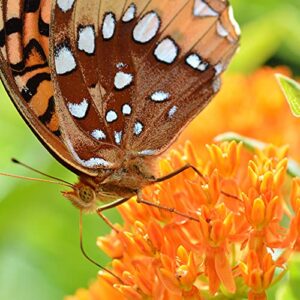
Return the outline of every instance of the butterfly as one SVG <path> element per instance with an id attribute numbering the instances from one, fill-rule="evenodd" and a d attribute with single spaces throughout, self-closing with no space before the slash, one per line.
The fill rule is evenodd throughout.
<path id="1" fill-rule="evenodd" d="M 12 101 L 23 118 L 40 141 L 59 162 L 78 175 L 78 182 L 71 186 L 72 190 L 62 194 L 82 211 L 100 211 L 121 203 L 138 194 L 145 186 L 174 176 L 189 166 L 162 178 L 155 177 L 155 161 L 171 145 L 186 126 L 209 102 L 220 89 L 220 75 L 226 68 L 239 45 L 239 27 L 234 19 L 231 7 L 227 0 L 88 0 L 0 0 L 0 52 L 1 78 Z"/>

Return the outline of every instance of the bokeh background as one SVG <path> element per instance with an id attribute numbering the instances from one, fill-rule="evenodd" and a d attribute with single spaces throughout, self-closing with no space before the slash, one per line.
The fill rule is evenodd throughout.
<path id="1" fill-rule="evenodd" d="M 5 300 L 31 300 L 40 299 L 45 300 L 62 299 L 64 295 L 71 294 L 79 287 L 85 287 L 95 276 L 97 268 L 84 259 L 79 248 L 79 213 L 60 195 L 61 187 L 49 184 L 32 182 L 4 177 L 0 177 L 0 299 Z M 300 41 L 300 0 L 232 0 L 236 18 L 241 26 L 243 35 L 240 50 L 228 72 L 250 74 L 264 65 L 275 66 L 281 65 L 288 66 L 296 77 L 300 75 L 300 53 L 299 49 Z M 10 162 L 11 157 L 15 157 L 24 162 L 45 172 L 73 182 L 77 179 L 73 174 L 58 164 L 47 152 L 27 127 L 12 105 L 2 86 L 0 92 L 0 171 L 27 176 L 40 176 Z M 95 242 L 98 235 L 107 233 L 110 229 L 96 216 L 88 215 L 84 217 L 84 242 L 89 255 L 104 265 L 108 259 L 98 249 Z M 122 222 L 115 209 L 106 213 L 112 222 Z M 201 116 L 195 121 L 201 122 Z M 232 107 L 233 114 L 236 107 Z M 221 133 L 216 130 L 216 134 Z"/>

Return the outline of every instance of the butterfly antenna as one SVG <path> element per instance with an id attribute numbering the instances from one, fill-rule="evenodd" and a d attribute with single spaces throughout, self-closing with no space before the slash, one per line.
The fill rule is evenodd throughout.
<path id="1" fill-rule="evenodd" d="M 86 259 L 104 271 L 108 273 L 114 277 L 122 284 L 124 284 L 123 280 L 118 276 L 108 269 L 104 267 L 88 256 L 84 248 L 83 243 L 83 237 L 82 214 L 82 210 L 80 210 L 80 220 L 79 224 L 80 238 L 80 248 L 83 255 Z"/>
<path id="2" fill-rule="evenodd" d="M 4 173 L 0 172 L 0 176 L 10 177 L 12 178 L 21 179 L 29 181 L 34 181 L 47 183 L 59 185 L 69 187 L 74 189 L 74 186 L 68 183 L 57 181 L 48 180 L 44 179 L 36 178 L 29 177 L 16 175 L 14 174 Z"/>
<path id="3" fill-rule="evenodd" d="M 75 186 L 70 183 L 64 180 L 47 174 L 25 164 L 14 158 L 12 158 L 11 161 L 16 164 L 21 165 L 21 166 L 26 168 L 34 172 L 44 176 L 58 181 L 69 185 L 69 186 L 73 188 Z"/>

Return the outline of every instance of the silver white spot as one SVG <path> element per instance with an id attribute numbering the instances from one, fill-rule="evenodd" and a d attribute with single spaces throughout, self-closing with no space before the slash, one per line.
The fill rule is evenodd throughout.
<path id="1" fill-rule="evenodd" d="M 134 19 L 136 11 L 136 7 L 135 4 L 132 3 L 128 8 L 124 14 L 122 18 L 122 21 L 125 22 L 129 22 Z"/>
<path id="2" fill-rule="evenodd" d="M 70 101 L 67 105 L 69 110 L 72 115 L 73 116 L 80 119 L 84 118 L 86 115 L 88 108 L 89 105 L 87 99 L 82 99 L 84 100 L 80 103 L 79 104 L 75 103 L 70 103 Z"/>
<path id="3" fill-rule="evenodd" d="M 162 102 L 170 98 L 170 94 L 168 92 L 160 91 L 156 91 L 156 92 L 152 94 L 150 98 L 151 98 L 152 101 L 158 102 Z"/>
<path id="4" fill-rule="evenodd" d="M 229 33 L 224 27 L 221 23 L 221 22 L 218 21 L 217 24 L 216 29 L 217 27 L 217 32 L 220 37 L 226 37 L 230 34 Z"/>
<path id="5" fill-rule="evenodd" d="M 131 106 L 128 104 L 124 104 L 122 107 L 122 112 L 124 116 L 127 116 L 131 114 L 132 110 Z"/>
<path id="6" fill-rule="evenodd" d="M 138 152 L 139 155 L 146 156 L 151 156 L 155 154 L 156 152 L 156 150 L 145 150 Z"/>
<path id="7" fill-rule="evenodd" d="M 212 85 L 214 93 L 216 93 L 220 90 L 221 84 L 221 80 L 218 76 L 213 82 L 213 87 Z"/>
<path id="8" fill-rule="evenodd" d="M 76 68 L 76 62 L 74 57 L 70 49 L 66 46 L 61 46 L 63 47 L 58 47 L 55 51 L 55 66 L 57 74 L 62 75 L 72 71 Z"/>
<path id="9" fill-rule="evenodd" d="M 107 40 L 107 39 L 111 39 L 113 36 L 115 31 L 116 23 L 115 17 L 113 13 L 110 13 L 106 14 L 103 21 L 102 30 L 102 34 L 103 38 Z"/>
<path id="10" fill-rule="evenodd" d="M 235 31 L 238 36 L 242 33 L 241 32 L 239 25 L 236 20 L 235 20 L 232 6 L 229 6 L 228 12 L 229 16 L 229 18 L 233 26 Z"/>
<path id="11" fill-rule="evenodd" d="M 111 165 L 110 163 L 105 160 L 101 158 L 92 158 L 88 160 L 81 160 L 80 158 L 80 163 L 84 166 L 89 168 L 100 167 L 107 167 Z"/>
<path id="12" fill-rule="evenodd" d="M 95 34 L 94 30 L 92 26 L 87 26 L 79 29 L 78 45 L 78 49 L 87 53 L 88 54 L 93 54 L 95 50 Z"/>
<path id="13" fill-rule="evenodd" d="M 223 64 L 222 63 L 218 63 L 215 67 L 216 75 L 215 73 L 216 76 L 221 74 L 222 73 L 224 68 L 223 69 Z"/>
<path id="14" fill-rule="evenodd" d="M 105 134 L 102 130 L 96 129 L 97 130 L 93 130 L 93 133 L 92 131 L 91 136 L 98 140 L 102 140 L 106 139 L 106 135 Z"/>
<path id="15" fill-rule="evenodd" d="M 109 123 L 111 123 L 117 120 L 118 118 L 118 116 L 116 112 L 112 110 L 111 110 L 107 112 L 106 117 L 106 121 Z"/>
<path id="16" fill-rule="evenodd" d="M 139 135 L 142 133 L 144 127 L 142 123 L 140 122 L 136 122 L 134 125 L 134 134 L 138 136 Z"/>
<path id="17" fill-rule="evenodd" d="M 160 25 L 160 20 L 156 12 L 149 12 L 141 19 L 135 27 L 133 31 L 133 37 L 136 42 L 145 43 L 149 42 L 157 33 L 159 29 Z"/>
<path id="18" fill-rule="evenodd" d="M 208 63 L 203 61 L 198 67 L 197 69 L 200 71 L 204 72 L 205 71 L 208 69 L 209 65 Z"/>
<path id="19" fill-rule="evenodd" d="M 209 66 L 209 64 L 201 59 L 199 55 L 195 54 L 190 54 L 186 59 L 186 63 L 193 68 L 197 70 L 202 71 L 202 72 L 207 70 Z"/>
<path id="20" fill-rule="evenodd" d="M 117 73 L 114 80 L 114 84 L 116 89 L 120 90 L 128 86 L 132 83 L 133 79 L 133 75 L 131 74 L 125 73 L 121 71 Z"/>
<path id="21" fill-rule="evenodd" d="M 218 12 L 214 11 L 209 5 L 202 0 L 195 0 L 194 9 L 194 16 L 205 17 L 215 17 L 219 16 Z"/>
<path id="22" fill-rule="evenodd" d="M 171 120 L 177 111 L 178 109 L 178 107 L 177 106 L 173 106 L 169 111 L 168 114 L 168 116 Z"/>
<path id="23" fill-rule="evenodd" d="M 201 61 L 200 57 L 196 54 L 193 54 L 189 55 L 186 59 L 186 63 L 192 67 L 192 68 L 197 69 L 201 62 Z"/>
<path id="24" fill-rule="evenodd" d="M 168 38 L 162 40 L 157 46 L 154 52 L 155 57 L 160 61 L 170 64 L 173 63 L 178 55 L 178 47 L 172 39 Z"/>
<path id="25" fill-rule="evenodd" d="M 75 150 L 73 146 L 69 140 L 66 141 L 66 142 L 70 152 L 77 162 L 84 166 L 89 168 L 100 167 L 108 167 L 113 165 L 109 162 L 103 159 L 104 158 L 95 157 L 88 160 L 85 160 L 81 159 Z"/>
<path id="26" fill-rule="evenodd" d="M 60 9 L 64 12 L 66 12 L 71 9 L 75 1 L 76 0 L 57 0 L 57 4 Z"/>
<path id="27" fill-rule="evenodd" d="M 119 145 L 121 144 L 122 136 L 122 131 L 118 132 L 115 132 L 114 135 L 116 144 Z"/>

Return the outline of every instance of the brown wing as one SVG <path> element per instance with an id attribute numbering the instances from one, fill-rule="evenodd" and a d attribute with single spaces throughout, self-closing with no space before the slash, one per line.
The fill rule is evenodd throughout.
<path id="1" fill-rule="evenodd" d="M 51 26 L 52 30 L 51 34 L 53 38 L 50 45 L 50 64 L 54 66 L 51 71 L 54 85 L 54 96 L 60 122 L 63 139 L 70 152 L 77 161 L 84 167 L 93 169 L 102 168 L 118 168 L 121 164 L 124 153 L 113 141 L 106 128 L 105 118 L 102 114 L 101 108 L 103 101 L 101 91 L 97 84 L 99 76 L 97 71 L 96 44 L 96 40 L 97 16 L 101 1 L 90 1 L 89 3 L 78 1 L 54 1 L 53 6 L 53 13 Z M 75 24 L 78 17 L 82 22 Z"/>
<path id="2" fill-rule="evenodd" d="M 76 162 L 60 138 L 60 131 L 53 94 L 53 85 L 51 81 L 50 69 L 48 64 L 49 46 L 50 1 L 46 0 L 36 1 L 6 0 L 0 0 L 0 50 L 1 78 L 13 102 L 24 119 L 39 139 L 58 160 L 78 174 L 82 172 L 89 173 L 86 169 Z"/>
<path id="3" fill-rule="evenodd" d="M 99 167 L 105 162 L 116 168 L 124 154 L 129 152 L 138 155 L 151 155 L 158 154 L 165 150 L 181 131 L 206 105 L 219 88 L 219 76 L 224 70 L 238 46 L 238 30 L 231 15 L 231 10 L 227 1 L 217 0 L 151 0 L 127 1 L 93 0 L 61 1 L 57 0 L 53 5 L 53 43 L 50 57 L 53 65 L 52 75 L 55 83 L 55 100 L 58 107 L 63 137 L 69 146 L 69 150 L 85 162 L 91 161 L 89 167 Z"/>
<path id="4" fill-rule="evenodd" d="M 151 1 L 146 10 L 152 11 L 159 7 L 157 11 L 162 21 L 158 33 L 148 45 L 148 49 L 143 54 L 142 45 L 137 51 L 140 55 L 133 53 L 133 57 L 138 57 L 136 64 L 138 68 L 137 73 L 137 81 L 142 83 L 137 86 L 139 98 L 134 101 L 142 103 L 135 112 L 133 122 L 140 122 L 144 127 L 138 138 L 136 134 L 130 135 L 127 142 L 132 150 L 144 154 L 159 154 L 167 148 L 183 129 L 208 103 L 219 90 L 220 86 L 219 76 L 225 69 L 238 46 L 239 30 L 232 16 L 232 10 L 227 1 L 216 0 L 206 1 L 172 1 L 175 5 L 171 6 L 168 0 Z"/>

